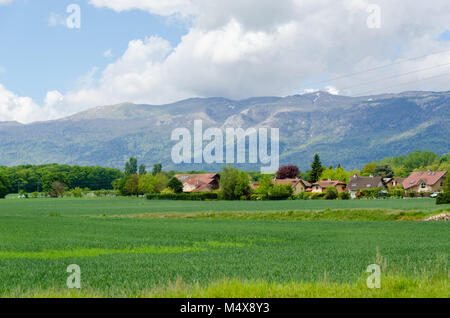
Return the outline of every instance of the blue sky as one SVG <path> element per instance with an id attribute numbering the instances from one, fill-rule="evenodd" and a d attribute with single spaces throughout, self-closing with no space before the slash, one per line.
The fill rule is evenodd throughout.
<path id="1" fill-rule="evenodd" d="M 446 0 L 423 1 L 413 0 L 404 5 L 404 0 L 378 0 L 375 9 L 371 0 L 322 0 L 319 5 L 316 0 L 226 0 L 0 0 L 0 121 L 14 120 L 26 123 L 63 117 L 97 106 L 127 102 L 151 104 L 164 104 L 191 97 L 220 97 L 239 99 L 257 96 L 282 96 L 320 91 L 336 94 L 355 96 L 412 90 L 449 90 L 450 74 L 450 2 Z M 81 29 L 70 29 L 64 23 L 69 15 L 66 10 L 72 3 L 81 7 Z"/>
<path id="2" fill-rule="evenodd" d="M 121 56 L 126 49 L 130 40 L 146 38 L 146 36 L 157 35 L 169 41 L 175 47 L 187 30 L 184 24 L 174 19 L 170 19 L 139 10 L 120 12 L 99 8 L 89 5 L 88 1 L 60 0 L 18 0 L 7 6 L 0 7 L 0 40 L 3 47 L 0 51 L 0 65 L 7 71 L 0 73 L 0 82 L 17 94 L 29 96 L 41 104 L 47 91 L 56 89 L 63 92 L 73 88 L 77 85 L 77 79 L 88 73 L 94 68 L 102 69 L 116 58 Z M 57 26 L 49 26 L 49 18 L 52 13 L 65 18 L 71 14 L 66 12 L 67 5 L 77 3 L 81 8 L 81 29 L 70 29 L 61 25 Z M 110 49 L 114 57 L 106 57 L 102 54 Z M 101 73 L 97 71 L 96 78 Z"/>

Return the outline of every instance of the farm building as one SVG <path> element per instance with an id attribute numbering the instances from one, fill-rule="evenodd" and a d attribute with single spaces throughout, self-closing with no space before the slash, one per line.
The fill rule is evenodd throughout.
<path id="1" fill-rule="evenodd" d="M 213 191 L 219 189 L 219 185 L 220 175 L 218 174 L 187 174 L 183 175 L 179 174 L 174 176 L 183 184 L 183 192 L 208 192 Z"/>

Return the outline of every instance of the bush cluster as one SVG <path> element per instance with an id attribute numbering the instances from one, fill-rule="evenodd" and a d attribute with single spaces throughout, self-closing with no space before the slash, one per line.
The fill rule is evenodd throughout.
<path id="1" fill-rule="evenodd" d="M 194 192 L 192 193 L 169 193 L 147 194 L 147 196 L 146 196 L 148 200 L 178 200 L 195 201 L 218 200 L 219 196 L 217 192 Z"/>

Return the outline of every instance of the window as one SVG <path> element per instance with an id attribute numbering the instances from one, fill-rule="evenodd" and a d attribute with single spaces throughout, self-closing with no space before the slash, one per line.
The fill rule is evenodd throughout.
<path id="1" fill-rule="evenodd" d="M 421 188 L 424 189 L 426 188 L 426 184 L 423 182 L 422 181 Z"/>

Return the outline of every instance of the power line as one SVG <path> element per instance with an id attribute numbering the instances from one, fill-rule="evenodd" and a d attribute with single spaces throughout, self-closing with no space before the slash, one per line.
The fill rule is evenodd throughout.
<path id="1" fill-rule="evenodd" d="M 426 68 L 408 72 L 382 78 L 379 78 L 375 80 L 352 86 L 344 88 L 338 88 L 343 91 L 357 87 L 358 87 L 379 82 L 404 76 L 434 69 L 447 66 L 450 66 L 450 63 L 445 63 L 447 64 L 443 64 Z"/>
<path id="2" fill-rule="evenodd" d="M 398 84 L 390 85 L 389 87 L 385 87 L 380 89 L 374 89 L 357 94 L 357 95 L 361 96 L 365 96 L 367 94 L 374 92 L 374 91 L 388 89 L 388 88 L 400 86 L 404 85 L 413 84 L 422 81 L 438 78 L 449 76 L 450 76 L 450 73 L 444 73 L 446 74 L 442 74 L 426 78 L 420 79 L 413 81 Z"/>
<path id="3" fill-rule="evenodd" d="M 422 56 L 406 59 L 402 59 L 392 63 L 388 64 L 382 65 L 362 71 L 351 73 L 346 74 L 339 76 L 326 80 L 311 83 L 308 85 L 312 86 L 320 84 L 327 83 L 344 78 L 350 77 L 365 73 L 370 72 L 381 69 L 396 65 L 410 61 L 412 61 L 424 58 L 429 56 L 436 55 L 448 52 L 450 51 L 450 48 L 445 50 L 433 53 L 427 54 Z"/>

